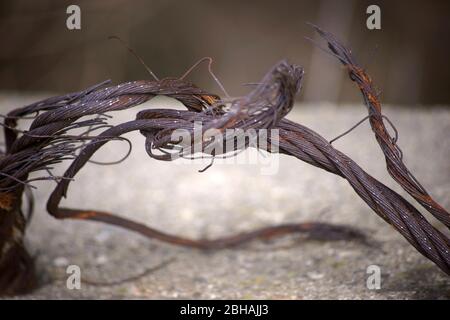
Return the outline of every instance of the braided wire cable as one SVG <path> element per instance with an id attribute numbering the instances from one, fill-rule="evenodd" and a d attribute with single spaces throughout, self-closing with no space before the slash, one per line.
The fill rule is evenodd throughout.
<path id="1" fill-rule="evenodd" d="M 450 213 L 435 201 L 409 170 L 402 160 L 403 154 L 398 146 L 396 142 L 396 138 L 392 137 L 386 128 L 383 119 L 380 100 L 372 81 L 371 77 L 357 64 L 350 50 L 341 44 L 334 35 L 319 28 L 313 25 L 313 27 L 327 43 L 329 48 L 333 54 L 347 69 L 350 79 L 356 83 L 360 90 L 363 96 L 364 102 L 368 110 L 371 127 L 375 135 L 377 141 L 385 157 L 388 172 L 395 181 L 427 210 L 450 229 Z"/>
<path id="2" fill-rule="evenodd" d="M 229 108 L 222 108 L 226 103 L 219 98 L 180 79 L 167 79 L 160 81 L 136 81 L 106 88 L 97 87 L 69 95 L 51 99 L 12 113 L 11 116 L 23 116 L 35 112 L 43 111 L 32 123 L 28 136 L 12 137 L 10 129 L 6 154 L 2 159 L 5 163 L 1 170 L 13 162 L 11 156 L 26 163 L 28 151 L 35 147 L 39 150 L 41 141 L 48 141 L 48 136 L 57 135 L 69 126 L 76 125 L 80 118 L 133 107 L 143 103 L 158 94 L 165 94 L 182 102 L 188 110 L 172 110 L 168 109 L 146 110 L 139 112 L 136 119 L 108 128 L 86 144 L 74 159 L 48 200 L 47 211 L 58 218 L 87 219 L 112 224 L 138 232 L 148 237 L 176 244 L 201 248 L 220 248 L 241 243 L 250 239 L 307 230 L 306 224 L 276 226 L 214 240 L 194 240 L 173 236 L 133 221 L 100 211 L 63 208 L 59 206 L 61 199 L 66 196 L 70 182 L 95 152 L 106 143 L 128 132 L 139 130 L 146 138 L 145 148 L 150 157 L 161 160 L 174 160 L 178 157 L 171 154 L 156 155 L 153 150 L 172 150 L 182 142 L 172 140 L 172 132 L 182 128 L 194 136 L 195 122 L 200 121 L 206 129 L 217 129 L 224 143 L 231 138 L 226 134 L 227 129 L 263 130 L 264 129 L 279 130 L 279 142 L 270 140 L 263 147 L 260 140 L 256 146 L 274 152 L 278 149 L 282 154 L 289 155 L 344 178 L 367 205 L 396 230 L 423 255 L 435 263 L 441 270 L 450 275 L 450 240 L 441 232 L 431 225 L 417 209 L 401 196 L 368 174 L 350 158 L 336 149 L 327 141 L 313 130 L 284 118 L 292 108 L 295 96 L 301 87 L 303 69 L 286 61 L 281 61 L 273 67 L 256 87 L 245 97 L 233 100 Z M 371 122 L 388 163 L 388 170 L 401 185 L 423 205 L 446 224 L 445 216 L 423 195 L 427 195 L 402 163 L 395 143 L 383 125 L 380 108 L 375 105 L 370 105 Z M 353 63 L 348 51 L 343 46 L 341 51 L 334 49 L 342 61 L 347 61 L 353 80 L 364 75 Z M 200 144 L 202 153 L 216 156 L 209 147 L 212 142 L 203 139 L 194 142 Z M 367 81 L 363 79 L 361 85 L 368 96 L 373 87 L 367 88 Z M 27 173 L 29 167 L 20 166 L 14 169 Z M 182 146 L 184 154 L 189 154 L 193 149 Z M 251 144 L 245 144 L 234 149 L 245 148 Z M 338 42 L 332 42 L 337 48 Z"/>
<path id="3" fill-rule="evenodd" d="M 284 119 L 279 123 L 280 135 L 280 152 L 297 157 L 301 160 L 345 178 L 350 184 L 358 195 L 382 218 L 396 229 L 403 236 L 422 254 L 434 262 L 445 272 L 450 275 L 450 241 L 448 237 L 431 225 L 419 211 L 400 195 L 372 177 L 347 156 L 333 147 L 328 141 L 310 129 L 299 124 Z"/>
<path id="4" fill-rule="evenodd" d="M 275 123 L 274 129 L 278 129 L 280 133 L 279 148 L 281 153 L 294 156 L 301 160 L 340 176 L 346 179 L 361 198 L 382 218 L 396 229 L 404 237 L 423 255 L 430 259 L 446 273 L 450 275 L 449 239 L 442 233 L 431 225 L 419 211 L 401 196 L 371 176 L 346 155 L 336 149 L 327 141 L 317 133 L 306 127 L 285 119 L 281 119 Z M 170 137 L 171 133 L 178 128 L 193 130 L 194 122 L 199 121 L 210 126 L 214 124 L 223 129 L 223 122 L 216 120 L 225 117 L 228 128 L 238 128 L 242 126 L 241 119 L 237 114 L 219 116 L 204 112 L 159 109 L 141 111 L 137 116 L 137 120 L 128 122 L 107 130 L 103 135 L 114 136 L 135 130 L 140 130 L 146 137 L 147 150 L 164 147 L 174 143 Z M 63 180 L 51 196 L 48 203 L 48 212 L 58 213 L 70 217 L 79 216 L 80 212 L 58 207 L 61 199 L 66 193 L 70 180 Z M 73 177 L 102 144 L 108 142 L 105 140 L 98 143 L 94 142 L 74 162 L 66 173 L 68 177 Z M 145 226 L 131 224 L 127 222 L 126 226 L 145 235 L 158 238 L 164 241 L 175 242 L 164 234 L 156 234 L 154 230 Z M 82 217 L 109 223 L 113 222 L 107 214 L 103 213 L 99 215 L 94 212 L 82 212 Z M 292 73 L 286 72 L 283 81 L 296 82 L 292 77 Z M 247 119 L 246 125 L 250 123 L 257 129 L 263 129 L 257 125 L 261 123 Z M 279 95 L 287 95 L 285 91 L 279 89 L 283 86 L 276 86 Z M 255 104 L 263 108 L 265 99 L 261 99 L 261 104 Z M 200 142 L 204 144 L 202 150 L 206 152 L 207 143 Z M 268 77 L 267 81 L 272 82 L 275 78 Z M 272 150 L 273 144 L 269 145 L 268 151 Z M 279 101 L 294 101 L 291 99 L 284 99 Z M 214 243 L 219 247 L 225 243 Z M 296 90 L 292 90 L 289 94 L 294 95 Z M 174 243 L 183 244 L 187 242 L 179 241 Z M 149 151 L 149 155 L 159 159 Z M 231 241 L 239 241 L 239 236 Z M 167 156 L 165 160 L 174 160 Z M 256 112 L 253 117 L 262 113 Z M 266 119 L 271 114 L 267 112 Z M 285 110 L 279 106 L 278 110 Z M 256 92 L 260 92 L 257 87 Z"/>

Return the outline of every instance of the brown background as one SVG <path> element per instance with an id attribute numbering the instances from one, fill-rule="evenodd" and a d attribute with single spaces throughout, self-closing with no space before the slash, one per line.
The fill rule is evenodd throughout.
<path id="1" fill-rule="evenodd" d="M 304 90 L 299 99 L 304 101 L 361 102 L 359 93 L 353 86 L 338 63 L 303 38 L 314 34 L 306 22 L 313 22 L 334 33 L 352 48 L 359 62 L 368 69 L 382 93 L 383 102 L 399 104 L 417 105 L 450 104 L 449 69 L 450 1 L 335 1 L 331 0 L 313 1 L 181 1 L 129 1 L 121 0 L 99 1 L 7 1 L 0 2 L 0 91 L 74 91 L 107 79 L 112 79 L 114 83 L 149 77 L 144 68 L 120 43 L 106 39 L 111 35 L 118 35 L 130 44 L 159 77 L 180 75 L 197 60 L 205 55 L 215 58 L 215 70 L 233 96 L 241 95 L 249 89 L 241 84 L 257 81 L 274 63 L 283 58 L 304 66 L 307 73 Z M 382 31 L 370 31 L 366 29 L 366 7 L 371 4 L 379 4 L 382 12 Z M 81 8 L 81 30 L 71 31 L 66 28 L 66 9 L 69 4 L 78 4 Z M 201 68 L 192 75 L 191 80 L 208 89 L 218 90 L 207 74 L 206 68 Z"/>

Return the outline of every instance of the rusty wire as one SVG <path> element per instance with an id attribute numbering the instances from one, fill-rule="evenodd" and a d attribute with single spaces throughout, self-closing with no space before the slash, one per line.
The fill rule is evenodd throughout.
<path id="1" fill-rule="evenodd" d="M 272 124 L 277 118 L 285 115 L 293 105 L 293 96 L 299 87 L 303 72 L 301 68 L 291 66 L 285 62 L 281 62 L 269 75 L 264 85 L 254 90 L 265 94 L 264 101 L 249 97 L 233 101 L 227 113 L 222 110 L 224 106 L 217 95 L 210 94 L 181 79 L 166 79 L 151 81 L 136 81 L 109 87 L 103 87 L 103 83 L 83 91 L 65 96 L 52 98 L 14 111 L 9 114 L 17 118 L 40 112 L 44 112 L 34 119 L 29 130 L 18 137 L 11 120 L 4 130 L 13 138 L 9 140 L 6 160 L 22 155 L 27 159 L 29 149 L 36 145 L 43 150 L 42 144 L 53 144 L 57 141 L 67 141 L 68 136 L 78 142 L 91 139 L 75 157 L 72 152 L 80 145 L 71 146 L 70 159 L 75 159 L 70 167 L 59 181 L 48 202 L 48 211 L 57 218 L 91 219 L 101 221 L 139 232 L 146 236 L 181 245 L 206 249 L 215 249 L 238 245 L 256 238 L 268 238 L 295 232 L 325 239 L 330 233 L 330 240 L 341 238 L 365 240 L 363 235 L 355 229 L 323 223 L 309 223 L 287 224 L 262 228 L 258 230 L 212 240 L 193 240 L 166 234 L 138 223 L 105 212 L 66 209 L 58 207 L 61 197 L 65 196 L 69 181 L 99 147 L 109 141 L 120 138 L 123 133 L 139 129 L 148 139 L 151 150 L 158 139 L 150 133 L 155 131 L 168 133 L 175 128 L 183 128 L 182 121 L 174 116 L 169 120 L 166 114 L 159 114 L 159 110 L 152 110 L 151 115 L 146 111 L 140 112 L 135 120 L 113 127 L 94 137 L 62 135 L 70 128 L 91 127 L 97 128 L 104 126 L 103 118 L 97 118 L 82 122 L 78 120 L 85 116 L 93 116 L 136 106 L 160 94 L 175 98 L 182 102 L 189 110 L 182 114 L 190 119 L 184 122 L 190 124 L 199 117 L 208 117 L 203 119 L 207 127 L 224 128 L 239 120 L 235 126 L 246 127 L 251 123 L 257 127 L 264 127 L 262 120 Z M 296 80 L 291 83 L 283 82 L 291 77 L 280 76 L 285 72 L 292 73 Z M 164 113 L 178 114 L 176 110 L 160 110 Z M 41 159 L 42 155 L 36 154 L 35 159 Z M 2 179 L 10 184 L 15 181 Z M 61 160 L 55 155 L 55 162 Z M 166 145 L 158 140 L 161 147 Z M 22 170 L 29 173 L 34 170 Z M 252 117 L 247 116 L 252 111 Z M 4 167 L 2 171 L 9 171 Z M 278 78 L 278 83 L 273 82 Z M 158 157 L 150 152 L 153 157 Z"/>
<path id="2" fill-rule="evenodd" d="M 167 161 L 177 159 L 171 154 L 156 155 L 152 150 L 166 148 L 170 150 L 176 142 L 171 140 L 171 133 L 177 129 L 184 129 L 194 134 L 194 122 L 199 121 L 204 124 L 204 130 L 212 128 L 220 130 L 232 128 L 246 129 L 250 128 L 261 129 L 274 126 L 281 117 L 287 114 L 292 107 L 295 94 L 299 90 L 303 72 L 300 67 L 289 64 L 285 61 L 280 61 L 266 76 L 259 86 L 254 89 L 248 96 L 232 101 L 229 111 L 211 112 L 211 109 L 223 104 L 219 101 L 199 112 L 164 109 L 146 110 L 139 112 L 136 119 L 110 128 L 99 135 L 100 140 L 91 142 L 73 162 L 66 172 L 64 181 L 60 182 L 50 197 L 47 206 L 48 212 L 58 218 L 86 219 L 100 221 L 127 228 L 148 237 L 175 244 L 205 249 L 216 249 L 238 245 L 256 238 L 269 238 L 295 232 L 316 234 L 334 231 L 339 231 L 339 227 L 333 227 L 328 224 L 312 223 L 288 224 L 263 228 L 253 231 L 212 240 L 202 239 L 196 240 L 170 235 L 136 222 L 105 212 L 60 208 L 59 203 L 66 194 L 70 181 L 98 149 L 108 141 L 105 137 L 117 137 L 128 132 L 139 130 L 146 138 L 146 148 L 149 155 L 154 158 Z M 203 151 L 207 153 L 209 142 L 200 141 Z M 359 233 L 344 231 L 350 238 Z M 103 104 L 104 108 L 109 108 L 108 104 Z M 129 87 L 125 93 L 129 96 Z M 109 111 L 102 108 L 102 112 Z M 123 94 L 122 91 L 115 94 Z M 226 142 L 226 136 L 222 141 Z"/>
<path id="3" fill-rule="evenodd" d="M 450 229 L 450 213 L 437 203 L 427 192 L 406 166 L 402 160 L 403 154 L 397 143 L 397 137 L 392 137 L 386 128 L 383 121 L 385 118 L 381 111 L 381 105 L 379 96 L 374 86 L 371 77 L 356 62 L 350 50 L 341 44 L 334 35 L 319 28 L 313 25 L 314 29 L 327 41 L 328 46 L 331 51 L 347 69 L 350 79 L 356 83 L 362 94 L 368 110 L 371 127 L 385 157 L 388 172 L 395 181 L 427 210 Z"/>
<path id="4" fill-rule="evenodd" d="M 56 136 L 69 126 L 78 126 L 80 118 L 134 107 L 160 94 L 175 98 L 185 105 L 188 111 L 165 109 L 145 110 L 138 113 L 136 119 L 109 128 L 91 139 L 75 157 L 48 200 L 47 209 L 55 218 L 87 219 L 115 225 L 137 232 L 147 237 L 180 245 L 206 249 L 233 246 L 255 238 L 268 237 L 294 232 L 308 232 L 320 225 L 310 224 L 295 224 L 276 226 L 214 240 L 201 239 L 196 240 L 170 235 L 136 222 L 105 212 L 64 208 L 59 206 L 60 202 L 67 194 L 70 182 L 98 149 L 106 143 L 128 132 L 139 130 L 146 138 L 145 146 L 148 154 L 156 159 L 169 161 L 183 155 L 193 155 L 192 146 L 179 146 L 179 141 L 172 141 L 173 130 L 184 129 L 193 134 L 195 121 L 203 123 L 203 129 L 217 129 L 222 135 L 222 144 L 229 139 L 224 129 L 279 129 L 279 141 L 271 141 L 264 147 L 271 153 L 278 148 L 280 153 L 289 155 L 342 177 L 348 181 L 358 195 L 382 218 L 390 224 L 422 254 L 433 262 L 446 273 L 450 275 L 450 241 L 447 236 L 431 225 L 419 211 L 400 195 L 369 175 L 350 158 L 336 149 L 316 132 L 300 124 L 284 119 L 293 106 L 295 96 L 301 87 L 303 69 L 286 61 L 282 61 L 275 65 L 247 96 L 228 102 L 181 79 L 167 79 L 151 81 L 137 81 L 106 87 L 102 84 L 80 92 L 53 98 L 13 111 L 5 122 L 7 148 L 2 160 L 14 158 L 27 162 L 28 151 L 49 141 L 45 136 Z M 435 203 L 403 164 L 395 139 L 390 136 L 384 125 L 379 102 L 375 97 L 371 81 L 367 74 L 355 64 L 348 50 L 329 34 L 316 27 L 317 31 L 327 40 L 333 53 L 348 67 L 352 80 L 357 81 L 368 105 L 371 124 L 381 148 L 385 154 L 389 172 L 398 183 L 441 221 L 448 226 L 445 210 Z M 23 117 L 34 113 L 40 113 L 33 122 L 27 135 L 18 136 L 14 128 L 16 117 Z M 212 150 L 210 141 L 201 140 L 194 142 L 201 144 L 201 151 L 212 156 L 218 156 Z M 14 184 L 8 177 L 0 178 L 0 187 L 3 181 Z M 234 148 L 239 149 L 256 145 L 246 144 Z M 64 157 L 58 153 L 52 163 Z M 104 125 L 102 120 L 95 120 L 97 126 Z M 41 163 L 38 170 L 47 165 L 46 160 Z M 163 154 L 156 154 L 154 150 L 160 150 Z M 262 148 L 261 141 L 255 146 Z"/>
<path id="5" fill-rule="evenodd" d="M 379 215 L 386 221 L 391 224 L 421 253 L 433 261 L 445 272 L 449 274 L 449 241 L 447 237 L 435 228 L 408 202 L 404 198 L 369 175 L 347 156 L 335 149 L 329 142 L 313 131 L 303 126 L 284 119 L 273 122 L 273 114 L 267 112 L 264 116 L 265 126 L 257 127 L 262 122 L 246 119 L 247 128 L 254 126 L 258 129 L 272 126 L 280 131 L 280 138 L 279 147 L 281 152 L 298 158 L 347 179 L 358 195 Z M 147 150 L 161 148 L 176 142 L 170 140 L 170 133 L 177 128 L 192 130 L 194 121 L 200 121 L 208 126 L 224 127 L 233 128 L 239 128 L 244 125 L 238 112 L 216 116 L 206 112 L 199 112 L 159 109 L 161 110 L 146 110 L 139 113 L 136 120 L 109 129 L 102 134 L 109 136 L 116 136 L 134 130 L 139 130 L 147 137 L 146 146 Z M 67 190 L 70 180 L 63 180 L 50 197 L 48 204 L 49 213 L 66 217 L 75 217 L 80 215 L 85 218 L 123 225 L 144 235 L 179 244 L 194 245 L 189 239 L 173 238 L 142 225 L 119 220 L 110 216 L 106 213 L 90 212 L 58 208 L 59 202 Z M 83 155 L 76 159 L 67 172 L 67 177 L 72 178 L 84 164 L 106 141 L 93 143 L 83 151 Z M 285 109 L 282 105 L 282 101 L 292 101 L 299 86 L 293 85 L 290 91 L 284 91 L 285 85 L 276 86 L 283 96 L 291 94 L 291 98 L 277 100 L 278 113 L 282 113 Z M 221 242 L 196 242 L 194 246 L 207 247 L 219 247 L 235 241 L 240 243 L 241 237 L 219 241 Z M 276 77 L 266 76 L 259 86 L 249 95 L 258 101 L 255 92 L 267 94 L 267 90 L 259 90 L 267 87 L 266 81 L 272 83 Z M 293 72 L 284 72 L 283 77 L 283 83 L 298 83 Z M 248 99 L 244 98 L 233 102 L 237 105 L 244 104 Z M 264 97 L 261 104 L 256 104 L 263 110 L 267 110 Z M 280 68 L 274 67 L 270 73 L 279 72 Z M 207 143 L 205 143 L 203 151 L 207 151 Z M 164 156 L 165 161 L 174 158 Z M 263 113 L 256 112 L 254 118 Z M 285 65 L 285 61 L 278 65 Z M 149 152 L 151 156 L 155 157 L 153 153 Z M 285 70 L 294 70 L 294 67 Z"/>

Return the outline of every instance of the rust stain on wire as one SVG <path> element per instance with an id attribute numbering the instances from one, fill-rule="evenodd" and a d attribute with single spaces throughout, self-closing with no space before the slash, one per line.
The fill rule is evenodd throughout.
<path id="1" fill-rule="evenodd" d="M 191 239 L 168 234 L 131 220 L 107 212 L 59 207 L 61 199 L 67 195 L 69 184 L 97 150 L 110 141 L 120 139 L 126 132 L 139 131 L 146 137 L 145 146 L 148 156 L 159 160 L 170 161 L 180 157 L 193 157 L 193 148 L 172 140 L 172 133 L 180 128 L 186 130 L 194 137 L 194 122 L 202 122 L 203 130 L 216 129 L 223 135 L 221 141 L 225 145 L 231 138 L 224 133 L 226 129 L 256 130 L 279 129 L 279 142 L 268 139 L 267 143 L 235 145 L 235 152 L 250 147 L 265 148 L 269 153 L 279 149 L 280 153 L 294 157 L 346 179 L 355 191 L 370 208 L 394 228 L 423 255 L 435 263 L 441 270 L 450 275 L 450 239 L 436 228 L 411 204 L 400 195 L 369 175 L 349 157 L 335 148 L 319 134 L 300 124 L 284 119 L 293 106 L 295 96 L 301 89 L 303 71 L 301 67 L 282 60 L 271 69 L 248 95 L 238 99 L 222 99 L 218 95 L 209 93 L 186 81 L 184 76 L 159 80 L 150 72 L 156 80 L 135 81 L 109 87 L 107 81 L 82 91 L 47 99 L 13 111 L 6 116 L 3 125 L 5 132 L 6 148 L 0 156 L 0 255 L 0 275 L 0 294 L 20 293 L 27 290 L 25 281 L 32 283 L 33 264 L 23 245 L 26 220 L 20 209 L 22 194 L 32 181 L 39 179 L 55 180 L 57 185 L 47 202 L 47 212 L 59 219 L 80 219 L 97 221 L 118 226 L 152 238 L 178 245 L 203 249 L 216 249 L 238 245 L 256 238 L 269 238 L 295 232 L 310 234 L 331 234 L 340 229 L 324 223 L 304 223 L 273 226 L 217 239 Z M 351 53 L 333 35 L 314 26 L 315 30 L 327 41 L 331 54 L 347 67 L 351 80 L 355 81 L 362 92 L 369 112 L 370 123 L 386 160 L 388 172 L 412 197 L 449 228 L 449 213 L 435 202 L 403 163 L 402 154 L 397 144 L 397 136 L 393 138 L 385 127 L 380 103 L 371 80 L 367 73 L 357 65 Z M 166 95 L 181 102 L 188 110 L 155 109 L 138 112 L 136 119 L 114 126 L 108 124 L 106 113 L 131 108 L 149 100 L 157 95 Z M 192 144 L 199 144 L 202 152 L 213 158 L 217 156 L 211 141 L 202 139 Z M 53 165 L 67 160 L 73 161 L 63 176 L 54 176 L 51 172 Z M 30 117 L 34 119 L 28 131 L 16 129 L 17 120 Z M 29 174 L 36 171 L 47 172 L 46 176 L 30 179 Z M 21 264 L 32 271 L 20 273 L 16 266 Z M 84 134 L 74 135 L 69 133 L 75 129 L 84 129 Z M 207 58 L 210 73 L 216 78 L 211 70 L 211 59 Z M 17 199 L 13 204 L 1 199 Z M 89 115 L 95 119 L 82 120 Z M 349 236 L 356 234 L 346 230 Z"/>

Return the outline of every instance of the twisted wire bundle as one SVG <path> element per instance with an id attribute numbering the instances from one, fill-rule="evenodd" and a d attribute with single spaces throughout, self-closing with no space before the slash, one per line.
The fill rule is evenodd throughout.
<path id="1" fill-rule="evenodd" d="M 229 107 L 216 95 L 211 94 L 181 79 L 165 79 L 158 81 L 136 81 L 104 88 L 104 83 L 77 93 L 50 99 L 13 111 L 5 121 L 6 127 L 7 149 L 0 162 L 1 173 L 5 170 L 2 162 L 36 146 L 53 144 L 66 133 L 63 128 L 93 126 L 100 129 L 105 126 L 104 118 L 98 118 L 89 123 L 78 120 L 84 116 L 101 115 L 108 112 L 121 110 L 138 105 L 161 93 L 178 100 L 188 107 L 186 111 L 165 109 L 145 110 L 138 113 L 136 119 L 108 128 L 96 136 L 90 136 L 89 141 L 74 159 L 48 200 L 47 207 L 48 212 L 58 218 L 86 219 L 112 224 L 138 232 L 145 236 L 176 244 L 201 248 L 219 248 L 239 244 L 254 238 L 267 237 L 293 232 L 311 231 L 311 225 L 295 224 L 276 226 L 214 240 L 194 240 L 170 235 L 136 222 L 105 212 L 58 207 L 61 199 L 66 196 L 71 180 L 98 149 L 110 140 L 118 138 L 125 133 L 138 130 L 146 137 L 145 148 L 151 157 L 161 160 L 174 160 L 179 155 L 192 155 L 193 151 L 172 138 L 174 130 L 183 129 L 193 136 L 196 122 L 203 123 L 203 132 L 209 129 L 216 129 L 222 137 L 222 143 L 236 138 L 227 136 L 226 129 L 260 130 L 269 129 L 279 131 L 279 141 L 267 140 L 268 144 L 258 141 L 258 147 L 292 156 L 344 178 L 348 181 L 358 195 L 382 218 L 390 224 L 422 254 L 433 262 L 446 273 L 450 275 L 450 241 L 448 237 L 431 225 L 417 209 L 401 196 L 368 174 L 350 158 L 336 149 L 327 141 L 313 130 L 284 118 L 292 108 L 296 93 L 300 90 L 303 71 L 301 67 L 281 61 L 271 69 L 256 87 L 246 97 L 232 100 Z M 356 81 L 363 93 L 369 112 L 372 128 L 386 158 L 389 173 L 400 185 L 444 224 L 449 226 L 448 213 L 433 200 L 403 164 L 398 146 L 385 127 L 380 105 L 368 75 L 356 65 L 349 51 L 330 34 L 314 27 L 328 41 L 330 49 L 348 69 L 352 80 Z M 35 118 L 28 132 L 19 137 L 14 130 L 14 117 L 22 117 L 35 112 L 44 112 Z M 198 143 L 202 152 L 217 156 L 210 147 L 211 141 L 202 139 Z M 313 228 L 318 228 L 325 232 L 333 232 L 327 224 L 315 224 Z M 5 183 L 14 184 L 12 177 L 0 177 L 0 187 Z M 82 142 L 86 137 L 79 135 L 76 142 Z M 14 177 L 16 169 L 7 174 Z M 234 147 L 243 149 L 251 144 Z M 156 154 L 154 150 L 161 150 L 163 154 Z M 168 151 L 178 150 L 175 154 Z"/>
<path id="2" fill-rule="evenodd" d="M 360 89 L 369 113 L 370 124 L 377 140 L 385 157 L 388 171 L 392 178 L 398 183 L 416 200 L 427 210 L 434 215 L 437 219 L 450 228 L 450 213 L 432 199 L 425 189 L 409 170 L 402 161 L 403 155 L 394 138 L 390 135 L 384 124 L 381 109 L 381 104 L 377 93 L 370 77 L 362 68 L 358 66 L 350 51 L 346 48 L 330 33 L 322 30 L 316 26 L 313 26 L 318 33 L 326 40 L 329 48 L 338 58 L 343 65 L 347 67 L 350 79 L 356 83 Z"/>

